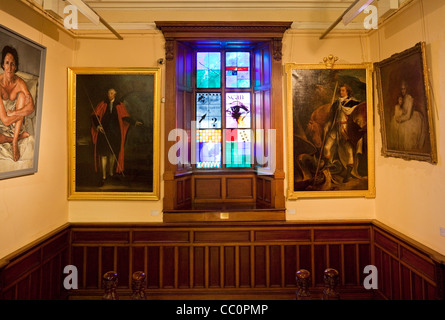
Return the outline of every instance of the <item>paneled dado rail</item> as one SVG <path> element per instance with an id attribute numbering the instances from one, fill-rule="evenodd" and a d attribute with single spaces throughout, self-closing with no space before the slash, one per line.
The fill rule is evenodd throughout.
<path id="1" fill-rule="evenodd" d="M 375 221 L 347 222 L 305 223 L 289 222 L 153 224 L 73 224 L 64 226 L 47 237 L 2 260 L 0 264 L 0 299 L 101 299 L 103 294 L 102 277 L 105 272 L 113 270 L 119 274 L 118 290 L 121 300 L 131 296 L 131 275 L 137 271 L 143 271 L 147 276 L 146 299 L 295 299 L 296 281 L 295 276 L 296 270 L 305 269 L 311 273 L 311 292 L 314 299 L 320 297 L 324 286 L 323 273 L 326 268 L 333 268 L 339 271 L 340 277 L 338 289 L 342 299 L 444 299 L 445 257 L 413 241 Z M 371 264 L 378 269 L 378 290 L 367 290 L 363 287 L 364 267 Z M 63 287 L 65 265 L 75 265 L 78 271 L 78 289 L 66 291 Z"/>

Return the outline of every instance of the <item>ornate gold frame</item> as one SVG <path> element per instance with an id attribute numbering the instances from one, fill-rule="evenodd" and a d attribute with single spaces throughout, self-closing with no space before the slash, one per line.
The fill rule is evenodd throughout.
<path id="1" fill-rule="evenodd" d="M 414 46 L 402 52 L 395 54 L 388 58 L 375 64 L 379 99 L 379 110 L 382 138 L 382 156 L 400 158 L 407 160 L 412 160 L 425 161 L 433 164 L 437 164 L 437 150 L 433 119 L 430 98 L 430 91 L 426 53 L 425 42 L 419 42 Z M 408 94 L 413 94 L 413 84 L 416 95 L 414 95 L 415 109 L 422 114 L 422 117 L 426 117 L 425 124 L 425 138 L 423 148 L 414 148 L 396 145 L 390 132 L 391 128 L 392 109 L 397 102 L 390 98 L 394 89 L 389 88 L 389 83 L 393 84 L 394 79 L 403 79 L 404 76 L 409 83 Z M 420 104 L 418 101 L 424 101 Z"/>
<path id="2" fill-rule="evenodd" d="M 160 78 L 161 72 L 160 68 L 74 68 L 68 68 L 68 174 L 68 200 L 159 200 L 160 194 L 160 84 Z M 153 110 L 148 114 L 152 114 L 152 128 L 146 126 L 147 130 L 152 130 L 152 168 L 148 165 L 148 170 L 152 169 L 153 177 L 150 191 L 139 191 L 135 188 L 127 191 L 107 191 L 97 188 L 97 190 L 81 191 L 76 183 L 76 167 L 77 161 L 76 157 L 77 137 L 76 128 L 78 113 L 81 108 L 88 108 L 90 113 L 99 101 L 93 100 L 88 97 L 90 106 L 78 105 L 78 77 L 83 75 L 90 76 L 110 76 L 108 83 L 112 82 L 111 79 L 121 79 L 112 77 L 115 76 L 135 77 L 135 79 L 140 86 L 142 76 L 153 76 L 152 87 L 148 80 L 142 84 L 148 86 L 150 90 L 143 94 L 153 95 L 152 100 Z M 95 84 L 94 88 L 88 89 L 88 92 L 93 92 L 99 88 Z M 105 97 L 106 91 L 102 92 L 102 96 Z M 86 93 L 87 91 L 86 86 L 83 86 Z M 88 111 L 84 110 L 83 115 Z"/>
<path id="3" fill-rule="evenodd" d="M 288 143 L 287 144 L 288 185 L 287 196 L 287 200 L 295 200 L 300 198 L 361 197 L 371 198 L 375 197 L 375 175 L 374 152 L 374 129 L 373 106 L 373 87 L 372 83 L 373 75 L 373 67 L 371 63 L 355 64 L 334 64 L 339 59 L 331 55 L 323 59 L 326 64 L 298 64 L 290 63 L 286 64 L 287 90 L 287 125 L 288 129 L 287 136 Z M 320 190 L 307 190 L 308 188 L 301 190 L 295 190 L 294 136 L 297 132 L 301 132 L 301 128 L 294 128 L 294 105 L 293 100 L 294 94 L 292 76 L 293 72 L 297 70 L 301 70 L 318 72 L 323 69 L 332 72 L 332 70 L 345 70 L 345 72 L 352 72 L 355 70 L 361 70 L 365 71 L 366 89 L 362 92 L 366 92 L 366 106 L 367 166 L 367 189 L 347 189 L 346 184 L 341 191 L 336 189 Z M 315 95 L 315 88 L 311 88 L 311 92 L 303 92 L 304 95 Z M 313 144 L 312 149 L 316 148 L 319 154 L 319 149 Z M 322 158 L 319 156 L 311 155 L 315 158 Z M 331 96 L 333 91 L 337 91 L 330 88 Z M 318 159 L 317 172 L 320 161 Z M 319 176 L 316 172 L 313 176 Z M 308 114 L 312 113 L 308 110 Z"/>

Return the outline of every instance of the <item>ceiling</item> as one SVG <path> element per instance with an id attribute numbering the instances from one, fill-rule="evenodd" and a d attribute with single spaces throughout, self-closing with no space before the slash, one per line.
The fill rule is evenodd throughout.
<path id="1" fill-rule="evenodd" d="M 83 1 L 101 17 L 102 23 L 95 25 L 79 13 L 77 33 L 107 31 L 114 29 L 118 32 L 125 32 L 155 29 L 155 21 L 293 21 L 292 28 L 306 30 L 318 30 L 323 32 L 331 26 L 356 0 L 295 0 L 291 1 L 241 0 L 197 0 L 193 1 L 179 0 L 163 0 L 159 1 L 149 0 L 85 0 Z M 43 13 L 49 13 L 63 25 L 63 9 L 68 5 L 70 0 L 20 0 L 41 8 Z M 364 18 L 363 13 L 346 26 L 341 21 L 334 29 L 341 29 L 364 30 L 363 23 Z M 375 0 L 372 4 L 377 6 L 381 3 L 388 3 L 393 0 Z M 404 4 L 413 0 L 396 0 L 400 4 Z M 51 10 L 48 10 L 48 2 L 51 6 Z"/>

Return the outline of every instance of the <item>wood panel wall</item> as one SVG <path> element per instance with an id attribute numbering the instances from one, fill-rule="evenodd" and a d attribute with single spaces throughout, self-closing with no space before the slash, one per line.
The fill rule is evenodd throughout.
<path id="1" fill-rule="evenodd" d="M 208 297 L 234 297 L 257 298 L 259 294 L 274 297 L 281 294 L 283 298 L 292 298 L 295 294 L 295 272 L 303 267 L 312 273 L 312 287 L 323 288 L 323 271 L 328 267 L 339 269 L 341 276 L 341 288 L 347 294 L 353 292 L 365 292 L 362 285 L 363 280 L 362 269 L 371 262 L 371 228 L 369 224 L 314 226 L 283 223 L 275 224 L 225 224 L 210 225 L 167 226 L 163 225 L 140 228 L 100 228 L 73 226 L 72 231 L 72 250 L 71 263 L 78 267 L 80 283 L 78 292 L 73 294 L 89 295 L 102 292 L 101 277 L 107 270 L 115 270 L 119 275 L 119 288 L 124 292 L 130 292 L 130 281 L 132 273 L 136 271 L 144 271 L 148 278 L 148 293 L 153 297 L 167 296 L 184 298 L 191 295 L 195 298 L 202 294 Z"/>
<path id="2" fill-rule="evenodd" d="M 374 226 L 373 230 L 375 257 L 375 264 L 379 273 L 379 292 L 385 299 L 394 300 L 428 300 L 445 299 L 444 295 L 445 277 L 445 263 L 443 256 L 439 256 L 427 248 L 419 244 L 415 246 L 408 241 L 405 236 L 397 234 L 395 231 L 391 232 L 378 226 Z"/>
<path id="3" fill-rule="evenodd" d="M 67 298 L 67 293 L 63 287 L 63 269 L 68 264 L 69 256 L 70 230 L 65 226 L 60 232 L 52 233 L 35 244 L 31 244 L 21 253 L 10 258 L 6 257 L 0 265 L 0 300 L 58 300 Z"/>
<path id="4" fill-rule="evenodd" d="M 239 222 L 141 224 L 137 225 L 119 224 L 114 225 L 82 224 L 67 225 L 21 250 L 0 260 L 0 299 L 9 300 L 36 299 L 100 299 L 103 293 L 102 277 L 105 272 L 112 270 L 117 271 L 119 278 L 118 291 L 122 300 L 130 297 L 131 291 L 131 274 L 136 271 L 144 271 L 148 276 L 148 299 L 295 299 L 295 271 L 305 268 L 311 272 L 311 291 L 314 299 L 319 299 L 323 288 L 323 270 L 328 267 L 337 269 L 340 274 L 339 290 L 343 299 L 438 300 L 444 300 L 445 257 L 393 230 L 375 221 L 360 222 L 316 223 L 270 222 L 243 223 Z M 68 292 L 63 288 L 63 268 L 69 264 L 76 265 L 79 273 L 79 289 Z M 373 292 L 363 289 L 364 266 L 374 264 L 378 270 L 378 289 Z"/>
<path id="5" fill-rule="evenodd" d="M 223 174 L 196 174 L 192 179 L 192 192 L 193 196 L 192 199 L 194 203 L 203 203 L 214 202 L 218 203 L 227 202 L 232 202 L 255 203 L 256 198 L 255 183 L 255 178 L 254 174 Z"/>

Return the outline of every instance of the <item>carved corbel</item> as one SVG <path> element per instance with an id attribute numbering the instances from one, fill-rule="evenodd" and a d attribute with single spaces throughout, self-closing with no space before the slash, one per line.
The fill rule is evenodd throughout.
<path id="1" fill-rule="evenodd" d="M 170 60 L 169 61 L 173 60 L 174 56 L 174 40 L 172 39 L 166 39 L 165 46 L 165 54 L 166 60 Z"/>
<path id="2" fill-rule="evenodd" d="M 282 57 L 282 39 L 280 38 L 274 38 L 273 41 L 273 58 L 277 61 L 281 61 Z"/>

